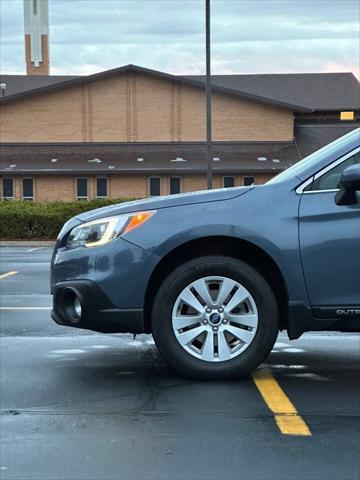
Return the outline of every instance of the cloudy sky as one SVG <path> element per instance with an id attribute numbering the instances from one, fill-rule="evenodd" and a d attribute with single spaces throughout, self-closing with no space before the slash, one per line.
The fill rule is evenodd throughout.
<path id="1" fill-rule="evenodd" d="M 177 74 L 204 73 L 205 66 L 204 23 L 204 0 L 49 0 L 50 5 L 51 73 L 56 74 L 88 74 L 130 63 Z M 212 0 L 212 73 L 266 73 L 352 71 L 359 77 L 360 45 L 360 0 Z M 0 0 L 1 17 L 0 60 L 2 73 L 25 73 L 23 35 L 23 0 Z"/>

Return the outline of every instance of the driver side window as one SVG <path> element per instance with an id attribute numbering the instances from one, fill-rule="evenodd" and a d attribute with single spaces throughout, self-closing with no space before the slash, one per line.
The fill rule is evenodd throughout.
<path id="1" fill-rule="evenodd" d="M 350 166 L 356 164 L 360 163 L 360 152 L 357 152 L 344 161 L 333 168 L 320 177 L 314 180 L 310 186 L 309 190 L 313 191 L 324 190 L 334 190 L 339 188 L 339 184 L 343 171 Z"/>

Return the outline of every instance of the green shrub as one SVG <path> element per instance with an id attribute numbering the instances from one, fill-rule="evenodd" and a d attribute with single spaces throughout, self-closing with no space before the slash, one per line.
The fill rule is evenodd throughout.
<path id="1" fill-rule="evenodd" d="M 130 201 L 129 197 L 111 200 L 107 199 L 100 199 L 89 201 L 63 202 L 45 202 L 15 201 L 6 201 L 0 202 L 0 239 L 17 240 L 52 240 L 56 238 L 63 224 L 72 217 L 83 212 L 108 205 Z"/>

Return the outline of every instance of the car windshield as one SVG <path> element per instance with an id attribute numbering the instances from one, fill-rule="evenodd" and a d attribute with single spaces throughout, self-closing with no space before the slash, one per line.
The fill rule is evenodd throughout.
<path id="1" fill-rule="evenodd" d="M 323 159 L 326 155 L 330 155 L 330 154 L 343 146 L 355 133 L 355 132 L 359 133 L 359 130 L 356 130 L 349 133 L 329 144 L 314 152 L 310 155 L 306 157 L 302 160 L 293 165 L 284 171 L 277 175 L 267 182 L 267 184 L 271 184 L 283 181 L 293 177 L 297 176 L 315 161 L 319 159 Z"/>

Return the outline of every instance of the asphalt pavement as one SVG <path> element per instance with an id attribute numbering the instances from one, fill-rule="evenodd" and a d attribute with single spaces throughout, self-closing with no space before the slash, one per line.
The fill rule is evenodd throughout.
<path id="1" fill-rule="evenodd" d="M 183 377 L 171 368 L 159 355 L 151 336 L 105 335 L 58 326 L 50 318 L 49 267 L 51 247 L 12 247 L 1 247 L 0 262 L 1 429 L 0 478 L 17 480 L 198 479 L 336 479 L 341 480 L 360 479 L 360 336 L 353 334 L 308 334 L 291 343 L 285 335 L 280 335 L 271 355 L 258 372 L 268 372 L 274 383 L 264 383 L 265 395 L 252 377 L 230 382 L 200 382 Z M 285 434 L 275 410 L 280 404 L 279 391 L 292 406 L 309 433 Z M 267 398 L 275 384 L 273 399 Z M 279 411 L 287 419 L 295 417 Z"/>

